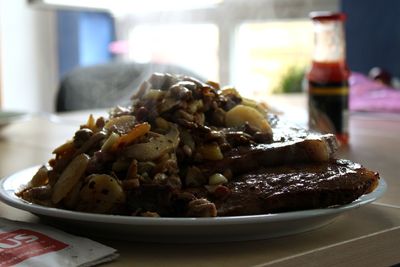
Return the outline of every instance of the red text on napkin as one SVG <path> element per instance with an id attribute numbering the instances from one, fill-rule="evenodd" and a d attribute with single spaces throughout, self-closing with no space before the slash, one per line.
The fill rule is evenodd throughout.
<path id="1" fill-rule="evenodd" d="M 8 232 L 0 233 L 0 267 L 8 267 L 23 261 L 29 258 L 37 256 L 51 252 L 60 250 L 68 246 L 68 245 L 38 232 L 33 231 L 25 229 L 19 229 L 17 230 Z"/>

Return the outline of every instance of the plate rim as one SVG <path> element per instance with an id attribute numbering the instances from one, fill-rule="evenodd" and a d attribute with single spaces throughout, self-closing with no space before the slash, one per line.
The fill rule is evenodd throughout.
<path id="1" fill-rule="evenodd" d="M 333 207 L 276 213 L 255 215 L 214 217 L 199 218 L 187 217 L 163 217 L 157 218 L 117 215 L 101 214 L 73 211 L 63 209 L 46 207 L 28 202 L 16 196 L 15 193 L 18 188 L 7 189 L 5 186 L 11 180 L 22 180 L 21 175 L 26 172 L 33 175 L 35 170 L 41 166 L 37 165 L 23 169 L 5 177 L 0 180 L 0 200 L 4 203 L 15 208 L 38 215 L 42 215 L 60 219 L 67 219 L 77 221 L 90 222 L 95 221 L 105 223 L 129 225 L 166 226 L 194 226 L 233 225 L 253 223 L 274 223 L 284 221 L 325 216 L 334 215 L 348 211 L 365 205 L 373 202 L 383 196 L 387 189 L 387 184 L 384 178 L 380 177 L 378 186 L 373 192 L 364 195 L 349 204 Z M 32 176 L 25 178 L 27 181 Z"/>

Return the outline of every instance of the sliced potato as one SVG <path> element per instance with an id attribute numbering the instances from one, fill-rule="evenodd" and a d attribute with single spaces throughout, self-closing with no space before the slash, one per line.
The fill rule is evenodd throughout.
<path id="1" fill-rule="evenodd" d="M 219 160 L 223 159 L 223 155 L 218 144 L 214 143 L 209 143 L 211 144 L 206 144 L 201 146 L 197 149 L 204 159 L 209 160 Z"/>
<path id="2" fill-rule="evenodd" d="M 258 111 L 254 108 L 249 106 L 241 105 L 237 105 L 226 113 L 225 121 L 227 127 L 234 127 L 243 125 L 247 122 L 252 126 L 260 130 L 262 132 L 269 133 L 273 132 L 268 122 L 264 116 Z"/>
<path id="3" fill-rule="evenodd" d="M 210 176 L 208 181 L 209 185 L 215 185 L 224 184 L 228 183 L 228 181 L 226 177 L 220 173 L 216 173 Z"/>
<path id="4" fill-rule="evenodd" d="M 265 116 L 267 113 L 268 112 L 268 108 L 267 104 L 263 102 L 259 102 L 252 99 L 242 97 L 242 100 L 241 104 L 247 106 L 249 106 L 255 109 L 259 112 Z"/>
<path id="5" fill-rule="evenodd" d="M 52 199 L 53 203 L 57 204 L 59 202 L 67 195 L 78 182 L 84 173 L 88 164 L 89 160 L 89 156 L 85 154 L 80 154 L 74 158 L 65 169 L 55 184 L 53 190 Z"/>
<path id="6" fill-rule="evenodd" d="M 79 202 L 77 206 L 77 210 L 96 213 L 106 213 L 111 212 L 114 207 L 119 204 L 125 202 L 125 194 L 123 188 L 117 180 L 111 176 L 106 174 L 94 174 L 87 177 L 88 181 L 83 187 L 79 195 Z"/>

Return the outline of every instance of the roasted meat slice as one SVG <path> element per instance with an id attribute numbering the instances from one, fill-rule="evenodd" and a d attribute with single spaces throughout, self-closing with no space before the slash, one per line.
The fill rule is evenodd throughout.
<path id="1" fill-rule="evenodd" d="M 145 185 L 131 192 L 128 198 L 129 205 L 135 210 L 156 212 L 162 216 L 190 216 L 197 210 L 196 217 L 208 216 L 231 216 L 254 215 L 331 207 L 350 203 L 362 196 L 373 191 L 379 183 L 379 177 L 378 173 L 371 171 L 356 163 L 341 159 L 335 159 L 327 162 L 266 167 L 255 171 L 232 178 L 227 184 L 215 186 L 212 190 L 206 187 L 197 187 L 178 190 L 166 185 Z M 195 209 L 191 208 L 196 201 L 202 203 Z M 215 215 L 209 213 L 216 209 Z M 202 214 L 198 212 L 201 206 Z M 205 209 L 207 215 L 203 215 Z"/>
<path id="2" fill-rule="evenodd" d="M 350 203 L 358 198 L 362 195 L 372 191 L 377 187 L 379 180 L 379 175 L 375 172 L 368 170 L 360 165 L 347 160 L 332 160 L 332 161 L 321 163 L 290 165 L 260 169 L 255 172 L 236 177 L 226 185 L 230 191 L 229 195 L 220 199 L 216 198 L 211 200 L 216 204 L 218 216 L 230 216 L 263 214 L 299 210 L 322 208 Z"/>
<path id="3" fill-rule="evenodd" d="M 311 134 L 302 139 L 298 138 L 297 139 L 271 143 L 272 144 L 261 144 L 250 146 L 244 146 L 233 149 L 226 154 L 222 160 L 205 162 L 199 166 L 203 173 L 210 175 L 214 173 L 223 173 L 226 169 L 230 169 L 235 175 L 248 172 L 260 168 L 268 166 L 275 166 L 296 163 L 325 162 L 331 159 L 337 149 L 337 144 L 335 136 L 331 134 L 319 135 Z"/>

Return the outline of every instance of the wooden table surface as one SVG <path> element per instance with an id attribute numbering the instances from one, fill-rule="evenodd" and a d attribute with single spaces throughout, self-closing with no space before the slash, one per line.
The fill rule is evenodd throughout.
<path id="1" fill-rule="evenodd" d="M 332 223 L 317 230 L 291 236 L 258 241 L 206 244 L 160 244 L 98 239 L 95 240 L 117 249 L 121 255 L 118 259 L 103 266 L 324 266 L 385 266 L 400 263 L 400 199 L 399 195 L 400 177 L 399 173 L 400 161 L 400 116 L 352 114 L 350 118 L 350 146 L 340 151 L 339 156 L 359 162 L 371 169 L 377 170 L 389 185 L 386 194 L 376 202 L 351 211 L 341 216 Z M 48 161 L 54 148 L 72 137 L 79 125 L 84 123 L 89 112 L 80 112 L 55 116 L 34 116 L 0 129 L 0 177 L 5 177 L 19 170 Z M 36 216 L 0 203 L 0 217 L 31 222 L 41 222 Z M 298 112 L 295 116 L 301 116 Z"/>

